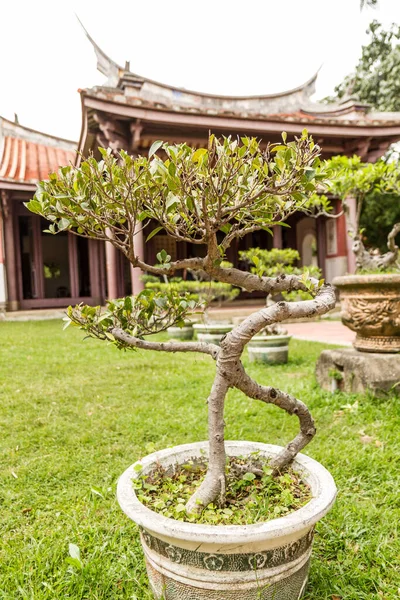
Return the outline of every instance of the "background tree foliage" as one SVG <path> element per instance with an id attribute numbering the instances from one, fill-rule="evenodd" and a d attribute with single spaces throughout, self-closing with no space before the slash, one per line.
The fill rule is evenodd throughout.
<path id="1" fill-rule="evenodd" d="M 400 198 L 399 194 L 393 193 L 382 194 L 378 191 L 373 191 L 366 196 L 364 205 L 360 217 L 360 227 L 363 231 L 363 238 L 366 246 L 372 248 L 377 248 L 382 252 L 387 252 L 387 237 L 394 224 L 400 222 Z"/>
<path id="2" fill-rule="evenodd" d="M 374 20 L 367 29 L 370 39 L 369 43 L 362 47 L 362 54 L 354 72 L 345 77 L 344 81 L 335 88 L 336 95 L 327 99 L 331 102 L 336 101 L 348 95 L 354 95 L 361 101 L 372 105 L 374 109 L 381 111 L 400 111 L 400 25 L 393 24 L 387 32 L 378 21 Z"/>
<path id="3" fill-rule="evenodd" d="M 345 201 L 349 197 L 355 197 L 357 204 L 356 222 L 352 223 L 355 235 L 362 230 L 362 240 L 367 248 L 377 248 L 382 252 L 387 251 L 387 238 L 395 223 L 400 222 L 400 171 L 397 163 L 380 160 L 375 163 L 363 163 L 359 157 L 355 156 L 351 158 L 343 156 L 336 156 L 327 161 L 328 167 L 337 174 L 332 178 L 331 193 Z"/>

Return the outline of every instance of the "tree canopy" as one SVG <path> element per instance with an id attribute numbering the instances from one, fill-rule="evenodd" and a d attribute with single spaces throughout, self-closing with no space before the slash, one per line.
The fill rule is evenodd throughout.
<path id="1" fill-rule="evenodd" d="M 368 43 L 362 47 L 362 53 L 354 72 L 346 76 L 344 80 L 335 89 L 336 95 L 328 99 L 328 101 L 335 101 L 350 95 L 357 97 L 362 102 L 369 104 L 375 109 L 381 111 L 400 111 L 400 26 L 394 24 L 387 30 L 375 19 L 367 29 L 370 39 Z"/>

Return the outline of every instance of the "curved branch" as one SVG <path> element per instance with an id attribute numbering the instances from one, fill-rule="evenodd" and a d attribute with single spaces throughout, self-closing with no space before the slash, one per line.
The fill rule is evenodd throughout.
<path id="1" fill-rule="evenodd" d="M 260 385 L 250 377 L 242 367 L 240 378 L 236 384 L 237 388 L 249 397 L 260 400 L 266 403 L 275 405 L 284 410 L 291 415 L 295 414 L 298 418 L 300 423 L 300 433 L 283 449 L 281 453 L 270 462 L 270 466 L 276 470 L 280 470 L 287 466 L 304 447 L 312 440 L 315 435 L 316 431 L 313 419 L 309 410 L 305 404 L 294 397 L 278 389 L 272 387 Z"/>
<path id="2" fill-rule="evenodd" d="M 308 291 L 301 279 L 301 277 L 296 275 L 287 275 L 283 274 L 277 277 L 258 276 L 258 275 L 235 268 L 229 268 L 213 267 L 211 274 L 213 278 L 221 282 L 229 283 L 235 286 L 240 287 L 250 292 L 255 291 L 261 291 L 267 293 L 299 290 Z"/>
<path id="3" fill-rule="evenodd" d="M 114 337 L 125 345 L 141 349 L 158 351 L 173 352 L 196 352 L 210 355 L 215 360 L 218 358 L 219 348 L 216 344 L 201 342 L 151 342 L 134 337 L 119 328 L 113 328 L 109 331 Z"/>
<path id="4" fill-rule="evenodd" d="M 162 266 L 152 266 L 147 264 L 141 260 L 137 257 L 132 258 L 128 257 L 131 261 L 133 266 L 141 268 L 144 271 L 158 275 L 171 275 L 177 270 L 185 269 L 200 270 L 204 269 L 204 259 L 197 257 L 186 259 L 178 260 L 170 263 L 168 267 Z"/>

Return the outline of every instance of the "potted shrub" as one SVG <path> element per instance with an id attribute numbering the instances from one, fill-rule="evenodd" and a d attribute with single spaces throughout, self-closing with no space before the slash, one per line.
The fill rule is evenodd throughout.
<path id="1" fill-rule="evenodd" d="M 374 164 L 361 162 L 359 158 L 336 157 L 330 160 L 332 168 L 338 169 L 338 173 L 333 182 L 332 191 L 343 200 L 345 207 L 347 198 L 354 198 L 356 202 L 356 212 L 350 227 L 350 232 L 353 238 L 352 248 L 356 258 L 356 274 L 336 277 L 333 282 L 340 292 L 342 308 L 342 322 L 358 334 L 353 346 L 358 350 L 365 352 L 391 353 L 400 352 L 400 283 L 399 250 L 395 242 L 396 237 L 400 230 L 400 223 L 395 224 L 389 232 L 387 239 L 387 252 L 382 253 L 378 248 L 367 250 L 364 243 L 368 238 L 368 233 L 361 227 L 363 212 L 371 204 L 378 201 L 382 204 L 386 195 L 398 204 L 400 192 L 400 172 L 397 163 L 387 163 L 382 160 Z M 373 229 L 371 222 L 368 228 Z"/>
<path id="2" fill-rule="evenodd" d="M 240 251 L 239 255 L 241 260 L 249 266 L 252 273 L 262 276 L 273 277 L 277 277 L 289 275 L 312 277 L 319 280 L 321 277 L 321 270 L 317 265 L 300 266 L 295 265 L 300 261 L 300 255 L 298 251 L 291 248 L 279 249 L 275 248 L 268 250 L 255 247 L 244 251 Z M 293 301 L 303 300 L 311 298 L 309 292 L 301 290 L 294 290 L 289 292 L 281 292 L 272 296 L 272 300 L 278 301 L 283 299 Z"/>
<path id="3" fill-rule="evenodd" d="M 203 353 L 215 362 L 216 376 L 208 399 L 209 441 L 176 447 L 152 454 L 127 469 L 118 482 L 118 500 L 125 513 L 139 525 L 151 587 L 157 599 L 177 600 L 181 598 L 212 599 L 301 598 L 307 580 L 314 526 L 332 506 L 336 492 L 332 477 L 320 464 L 299 452 L 314 438 L 315 428 L 311 413 L 303 402 L 272 386 L 260 385 L 247 373 L 240 359 L 247 343 L 266 326 L 291 318 L 321 315 L 335 306 L 334 288 L 311 278 L 291 276 L 271 278 L 220 266 L 227 249 L 235 239 L 257 229 L 274 227 L 295 210 L 315 211 L 313 192 L 328 176 L 323 166 L 319 171 L 319 148 L 305 132 L 290 143 L 273 144 L 262 150 L 255 139 L 242 138 L 242 143 L 210 136 L 208 148 L 193 149 L 186 145 L 153 144 L 147 157 L 132 158 L 122 151 L 116 157 L 102 149 L 103 161 L 88 158 L 79 168 L 64 167 L 47 182 L 42 182 L 28 208 L 50 220 L 50 233 L 71 229 L 77 234 L 113 243 L 135 266 L 155 275 L 172 276 L 177 270 L 187 268 L 206 273 L 211 279 L 251 291 L 258 290 L 266 294 L 301 290 L 310 292 L 313 299 L 296 302 L 281 301 L 257 311 L 225 335 L 219 346 L 211 343 L 150 340 L 147 336 L 165 331 L 168 326 L 181 323 L 196 307 L 196 301 L 171 289 L 160 291 L 146 289 L 136 296 L 110 301 L 105 312 L 98 307 L 78 306 L 68 308 L 68 319 L 91 336 L 109 341 L 120 349 Z M 279 407 L 299 420 L 300 433 L 284 447 L 246 441 L 224 442 L 224 401 L 230 387 L 240 390 L 248 397 Z M 148 227 L 155 219 L 171 237 L 206 246 L 206 256 L 153 265 L 146 265 L 135 253 L 135 229 L 140 226 Z M 164 158 L 157 157 L 157 149 L 162 149 Z"/>
<path id="4" fill-rule="evenodd" d="M 271 364 L 283 364 L 288 362 L 289 343 L 291 338 L 286 328 L 276 325 L 265 327 L 258 335 L 254 336 L 248 344 L 248 352 L 250 361 L 253 362 Z"/>

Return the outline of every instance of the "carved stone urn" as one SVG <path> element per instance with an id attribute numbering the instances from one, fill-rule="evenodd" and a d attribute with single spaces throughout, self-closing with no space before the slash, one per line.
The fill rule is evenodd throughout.
<path id="1" fill-rule="evenodd" d="M 179 446 L 154 453 L 128 468 L 119 479 L 117 493 L 119 504 L 128 517 L 138 524 L 151 588 L 156 600 L 299 600 L 303 595 L 307 582 L 315 524 L 328 512 L 335 500 L 336 488 L 332 477 L 326 469 L 316 461 L 299 453 L 293 463 L 293 468 L 300 472 L 311 488 L 312 498 L 305 506 L 285 516 L 250 525 L 207 525 L 174 520 L 157 513 L 144 506 L 137 498 L 132 482 L 141 473 L 147 474 L 158 465 L 171 469 L 190 460 L 198 460 L 208 455 L 208 441 Z M 226 443 L 227 455 L 244 457 L 256 452 L 267 458 L 276 455 L 282 447 L 253 442 L 231 441 Z M 143 469 L 137 469 L 138 463 Z"/>
<path id="2" fill-rule="evenodd" d="M 378 274 L 374 275 L 353 275 L 337 277 L 333 280 L 333 284 L 339 289 L 342 308 L 342 323 L 357 333 L 354 347 L 358 350 L 363 352 L 386 353 L 393 353 L 400 352 L 400 274 Z"/>

